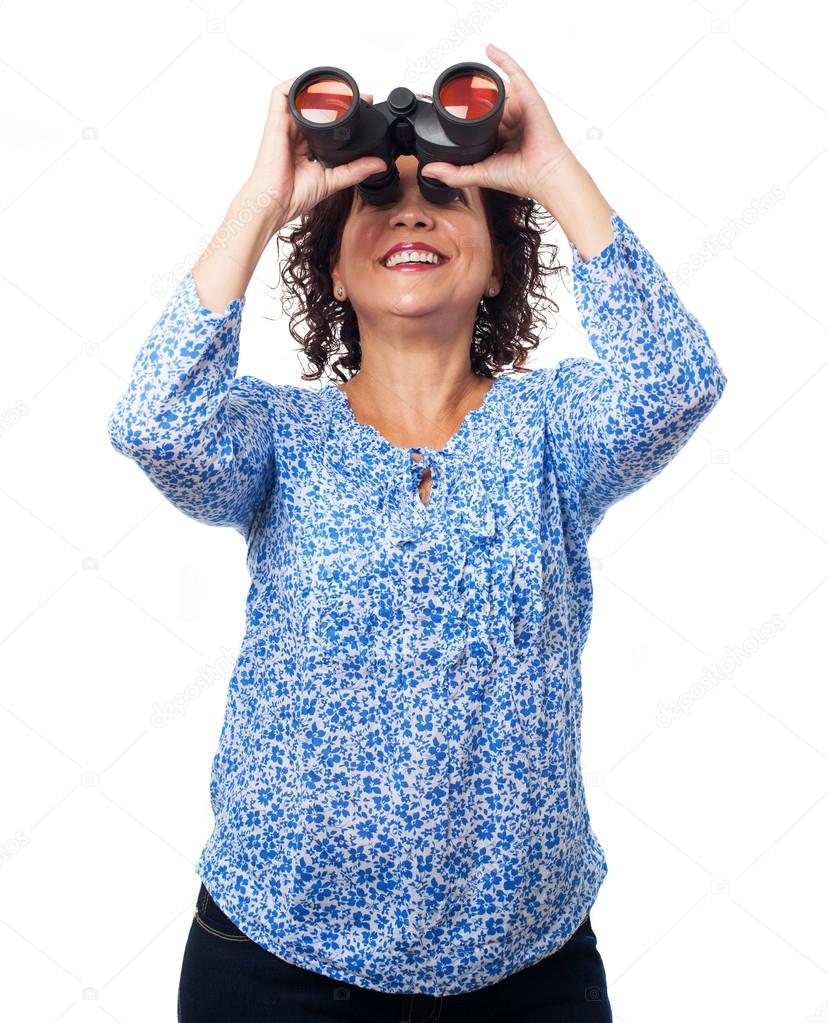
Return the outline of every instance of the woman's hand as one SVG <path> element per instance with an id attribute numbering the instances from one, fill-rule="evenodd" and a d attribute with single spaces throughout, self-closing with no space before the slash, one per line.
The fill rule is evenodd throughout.
<path id="1" fill-rule="evenodd" d="M 377 157 L 363 157 L 329 170 L 314 160 L 308 144 L 289 112 L 288 96 L 291 85 L 297 79 L 291 78 L 273 88 L 266 122 L 257 157 L 250 175 L 232 201 L 220 227 L 193 269 L 192 273 L 202 305 L 216 313 L 222 314 L 229 301 L 244 295 L 261 256 L 273 236 L 284 226 L 336 191 L 358 183 L 370 175 L 386 169 L 384 161 Z M 372 96 L 363 97 L 370 103 Z"/>
<path id="2" fill-rule="evenodd" d="M 539 93 L 526 73 L 509 54 L 490 43 L 486 46 L 486 53 L 508 77 L 503 115 L 499 126 L 497 151 L 476 164 L 456 165 L 442 161 L 425 164 L 422 168 L 423 175 L 436 178 L 452 187 L 480 186 L 533 198 L 545 193 L 559 164 L 571 154 Z"/>
<path id="3" fill-rule="evenodd" d="M 357 184 L 372 174 L 386 170 L 385 162 L 379 157 L 363 157 L 333 168 L 326 168 L 314 158 L 308 143 L 290 113 L 287 96 L 297 75 L 273 87 L 266 123 L 255 163 L 242 192 L 267 207 L 275 231 L 285 224 L 295 219 L 338 190 Z M 362 98 L 371 104 L 373 96 L 363 93 Z"/>

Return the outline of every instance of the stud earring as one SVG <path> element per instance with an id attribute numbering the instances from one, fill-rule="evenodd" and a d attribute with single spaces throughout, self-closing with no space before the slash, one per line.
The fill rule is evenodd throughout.
<path id="1" fill-rule="evenodd" d="M 487 296 L 490 297 L 494 297 L 496 293 L 496 291 L 494 287 L 489 287 L 487 290 Z"/>
<path id="2" fill-rule="evenodd" d="M 340 286 L 336 288 L 337 294 L 340 298 L 341 298 L 344 293 L 344 289 Z"/>

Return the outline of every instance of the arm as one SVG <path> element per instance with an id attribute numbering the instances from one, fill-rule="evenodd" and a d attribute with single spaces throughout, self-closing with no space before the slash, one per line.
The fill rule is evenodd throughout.
<path id="1" fill-rule="evenodd" d="M 259 506 L 272 486 L 274 470 L 274 435 L 269 398 L 271 386 L 253 376 L 236 377 L 239 357 L 239 334 L 246 289 L 265 246 L 278 226 L 267 206 L 259 202 L 257 188 L 249 181 L 231 203 L 227 215 L 195 268 L 182 279 L 136 357 L 129 382 L 107 422 L 110 439 L 116 450 L 135 461 L 160 491 L 185 514 L 211 525 L 235 527 L 246 537 Z"/>
<path id="2" fill-rule="evenodd" d="M 308 159 L 309 151 L 289 113 L 287 99 L 293 78 L 274 86 L 261 143 L 252 172 L 232 202 L 219 229 L 194 268 L 182 280 L 135 360 L 131 380 L 107 423 L 113 447 L 138 463 L 159 490 L 186 514 L 213 525 L 233 526 L 248 537 L 255 515 L 272 488 L 274 473 L 273 387 L 252 376 L 235 377 L 239 354 L 239 330 L 246 289 L 267 243 L 285 225 L 314 207 L 318 202 L 384 168 L 382 159 L 365 157 L 329 170 Z"/>
<path id="3" fill-rule="evenodd" d="M 108 434 L 115 449 L 136 462 L 165 497 L 185 514 L 211 525 L 235 527 L 246 537 L 255 514 L 272 485 L 274 469 L 274 439 L 269 398 L 270 385 L 252 376 L 236 377 L 239 353 L 239 329 L 245 297 L 231 299 L 220 314 L 203 306 L 192 273 L 187 272 L 136 356 L 128 386 L 108 419 Z"/>
<path id="4" fill-rule="evenodd" d="M 687 311 L 665 273 L 614 209 L 611 217 L 612 241 L 585 262 L 572 239 L 574 290 L 583 325 L 599 359 L 565 358 L 547 374 L 547 430 L 560 458 L 568 465 L 586 535 L 590 535 L 613 503 L 635 491 L 660 472 L 683 447 L 720 398 L 727 381 L 706 333 L 694 316 Z"/>
<path id="5" fill-rule="evenodd" d="M 566 144 L 537 89 L 521 66 L 506 52 L 489 43 L 485 51 L 510 77 L 501 134 L 502 148 L 479 163 L 457 167 L 441 162 L 425 164 L 422 171 L 451 187 L 476 185 L 533 197 L 560 224 L 572 247 L 575 292 L 582 321 L 598 359 L 566 359 L 544 376 L 547 444 L 572 492 L 587 536 L 613 502 L 637 489 L 667 465 L 717 402 L 727 381 L 700 323 L 685 309 L 665 274 L 600 192 L 589 173 Z"/>

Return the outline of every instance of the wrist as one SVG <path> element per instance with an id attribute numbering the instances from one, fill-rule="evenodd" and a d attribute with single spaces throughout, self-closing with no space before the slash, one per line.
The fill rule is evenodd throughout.
<path id="1" fill-rule="evenodd" d="M 555 173 L 545 178 L 535 198 L 555 219 L 571 243 L 575 246 L 584 262 L 601 252 L 613 239 L 612 216 L 613 208 L 596 184 L 584 165 L 570 151 L 558 164 Z"/>
<path id="2" fill-rule="evenodd" d="M 269 230 L 271 234 L 280 229 L 283 223 L 282 218 L 282 210 L 279 204 L 268 189 L 252 179 L 248 179 L 237 192 L 231 203 L 228 215 L 243 223 L 250 223 L 255 221 L 258 225 L 263 225 Z"/>
<path id="3" fill-rule="evenodd" d="M 233 263 L 255 266 L 276 231 L 280 226 L 273 214 L 273 204 L 262 191 L 245 185 L 234 195 L 208 248 Z"/>
<path id="4" fill-rule="evenodd" d="M 583 167 L 580 163 L 572 150 L 567 147 L 556 161 L 547 170 L 533 191 L 532 198 L 551 212 L 550 205 L 563 196 L 571 189 L 572 181 L 583 171 Z"/>

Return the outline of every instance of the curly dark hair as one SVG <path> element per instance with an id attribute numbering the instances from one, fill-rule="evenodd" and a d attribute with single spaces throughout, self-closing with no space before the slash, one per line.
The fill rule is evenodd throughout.
<path id="1" fill-rule="evenodd" d="M 480 300 L 470 347 L 472 370 L 478 375 L 493 377 L 506 366 L 523 373 L 528 353 L 539 346 L 536 324 L 548 325 L 542 311 L 549 306 L 557 314 L 559 308 L 544 287 L 544 277 L 569 269 L 557 261 L 558 245 L 543 241 L 543 234 L 554 221 L 552 215 L 532 199 L 483 187 L 479 188 L 485 209 L 490 235 L 500 258 L 501 287 L 497 296 Z M 338 258 L 344 226 L 354 199 L 356 185 L 335 192 L 276 235 L 278 248 L 283 243 L 291 247 L 286 259 L 279 262 L 281 280 L 284 285 L 281 297 L 282 311 L 290 317 L 289 330 L 314 368 L 301 376 L 303 380 L 318 380 L 329 361 L 338 380 L 347 381 L 341 370 L 357 374 L 362 359 L 357 315 L 350 301 L 340 302 L 334 298 L 331 272 Z M 541 259 L 544 246 L 551 251 L 548 265 Z M 343 345 L 346 354 L 332 361 Z"/>

